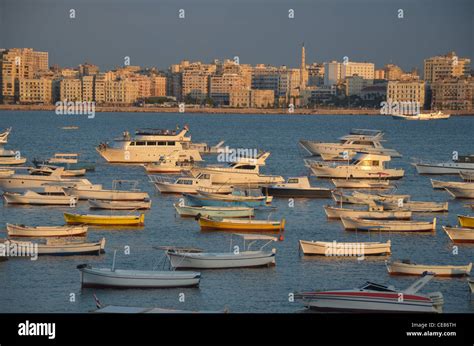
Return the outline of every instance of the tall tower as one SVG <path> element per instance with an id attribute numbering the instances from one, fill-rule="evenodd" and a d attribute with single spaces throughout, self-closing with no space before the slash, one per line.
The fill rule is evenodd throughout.
<path id="1" fill-rule="evenodd" d="M 303 41 L 301 52 L 301 57 L 300 76 L 300 90 L 302 90 L 306 88 L 307 82 L 307 73 L 306 69 L 305 52 L 305 48 L 304 43 Z"/>

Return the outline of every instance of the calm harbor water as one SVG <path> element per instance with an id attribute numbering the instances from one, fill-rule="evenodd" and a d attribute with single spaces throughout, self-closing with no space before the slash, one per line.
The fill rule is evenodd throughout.
<path id="1" fill-rule="evenodd" d="M 99 256 L 42 257 L 35 261 L 19 258 L 0 263 L 0 312 L 87 312 L 95 308 L 93 293 L 105 304 L 197 310 L 222 310 L 225 306 L 233 312 L 302 312 L 300 304 L 288 302 L 290 292 L 315 289 L 319 290 L 357 287 L 368 280 L 403 288 L 409 286 L 415 279 L 408 277 L 389 277 L 382 258 L 368 258 L 362 261 L 353 258 L 343 259 L 300 256 L 298 249 L 298 240 L 353 241 L 392 241 L 392 259 L 407 259 L 426 264 L 466 264 L 474 260 L 474 245 L 459 245 L 458 254 L 453 254 L 453 245 L 440 227 L 444 224 L 457 224 L 456 215 L 470 212 L 463 201 L 453 200 L 444 192 L 432 190 L 428 177 L 419 176 L 409 163 L 416 159 L 449 161 L 454 150 L 461 155 L 474 153 L 474 118 L 455 117 L 446 121 L 412 122 L 397 121 L 381 116 L 213 115 L 122 113 L 98 113 L 93 120 L 83 116 L 59 116 L 51 112 L 0 112 L 0 128 L 13 127 L 7 148 L 18 150 L 29 159 L 50 157 L 54 152 L 79 152 L 83 160 L 97 162 L 96 170 L 85 177 L 110 188 L 113 179 L 138 179 L 144 190 L 151 194 L 153 202 L 152 210 L 146 212 L 145 227 L 141 229 L 117 230 L 91 229 L 87 238 L 94 240 L 107 237 L 106 254 Z M 203 271 L 200 288 L 148 290 L 81 289 L 77 264 L 88 263 L 98 266 L 111 266 L 114 248 L 118 250 L 116 266 L 122 268 L 144 269 L 161 268 L 164 260 L 163 252 L 152 248 L 165 245 L 191 246 L 213 251 L 229 250 L 230 233 L 202 233 L 194 219 L 184 219 L 176 216 L 172 205 L 180 197 L 160 195 L 149 182 L 142 166 L 107 165 L 93 148 L 99 143 L 117 137 L 125 130 L 148 127 L 173 128 L 189 124 L 193 141 L 214 144 L 223 139 L 232 148 L 256 148 L 272 152 L 263 172 L 287 177 L 309 174 L 302 161 L 307 155 L 298 145 L 298 139 L 334 141 L 354 128 L 371 128 L 386 131 L 386 146 L 398 150 L 404 157 L 391 162 L 391 166 L 405 168 L 406 176 L 397 182 L 398 192 L 411 194 L 414 200 L 450 201 L 450 212 L 443 214 L 416 215 L 420 220 L 438 216 L 438 231 L 434 234 L 369 234 L 344 231 L 341 222 L 326 220 L 323 206 L 333 200 L 297 200 L 291 209 L 287 199 L 275 199 L 271 218 L 286 217 L 287 225 L 283 242 L 277 242 L 277 266 L 270 268 Z M 63 213 L 72 209 L 53 207 L 15 207 L 2 204 L 0 208 L 0 224 L 17 223 L 32 225 L 60 225 L 64 223 Z M 474 313 L 474 302 L 471 298 L 465 278 L 443 279 L 435 278 L 421 291 L 426 292 L 442 291 L 445 299 L 444 312 Z M 80 202 L 74 212 L 88 212 L 87 202 Z M 62 126 L 79 125 L 79 130 L 61 130 Z M 329 186 L 328 182 L 314 179 L 313 184 Z M 130 246 L 130 255 L 124 255 L 124 246 Z M 257 217 L 268 218 L 268 213 L 261 212 Z M 185 301 L 180 303 L 180 293 L 184 293 Z M 216 157 L 204 157 L 209 161 L 214 162 Z M 70 302 L 71 294 L 75 294 L 75 302 Z M 0 237 L 6 237 L 1 229 Z"/>

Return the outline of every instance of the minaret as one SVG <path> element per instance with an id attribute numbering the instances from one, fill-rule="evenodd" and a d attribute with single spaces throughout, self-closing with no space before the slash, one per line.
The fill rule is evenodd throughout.
<path id="1" fill-rule="evenodd" d="M 301 57 L 300 76 L 300 90 L 302 90 L 306 88 L 307 82 L 306 63 L 305 60 L 305 48 L 304 43 L 303 41 L 301 52 Z"/>

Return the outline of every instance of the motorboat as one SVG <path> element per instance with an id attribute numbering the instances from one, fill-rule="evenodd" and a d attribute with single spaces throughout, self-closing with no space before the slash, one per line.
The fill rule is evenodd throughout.
<path id="1" fill-rule="evenodd" d="M 135 136 L 133 138 L 128 131 L 125 131 L 121 137 L 114 139 L 114 143 L 110 145 L 107 143 L 101 143 L 96 149 L 101 156 L 109 163 L 121 163 L 136 164 L 157 162 L 163 155 L 169 155 L 176 151 L 189 157 L 196 161 L 203 161 L 198 149 L 187 149 L 186 147 L 191 141 L 191 137 L 187 135 L 189 128 L 186 126 L 179 130 L 151 129 L 140 129 L 135 132 Z"/>
<path id="2" fill-rule="evenodd" d="M 210 165 L 202 167 L 194 167 L 191 171 L 191 173 L 195 178 L 201 174 L 207 174 L 211 175 L 213 184 L 237 185 L 252 186 L 260 186 L 277 184 L 285 182 L 284 181 L 283 177 L 274 175 L 265 175 L 260 173 L 260 167 L 265 165 L 266 159 L 270 156 L 270 152 L 264 152 L 259 154 L 256 158 L 250 159 L 241 158 L 235 162 L 230 162 L 226 165 Z"/>
<path id="3" fill-rule="evenodd" d="M 76 206 L 78 200 L 78 196 L 69 195 L 62 191 L 49 191 L 37 192 L 28 190 L 23 193 L 5 192 L 3 195 L 5 202 L 9 204 L 41 205 L 58 205 L 74 207 Z"/>
<path id="4" fill-rule="evenodd" d="M 215 206 L 191 206 L 179 203 L 175 203 L 174 207 L 179 215 L 182 217 L 195 217 L 199 215 L 203 215 L 211 217 L 229 218 L 240 217 L 254 217 L 254 209 L 247 207 L 237 207 Z"/>
<path id="5" fill-rule="evenodd" d="M 289 177 L 285 183 L 276 184 L 268 187 L 263 187 L 262 191 L 267 194 L 276 197 L 303 198 L 331 198 L 331 189 L 319 187 L 311 187 L 308 177 L 304 176 L 304 177 Z"/>
<path id="6" fill-rule="evenodd" d="M 88 230 L 88 227 L 83 225 L 77 226 L 28 226 L 24 225 L 12 224 L 7 223 L 6 226 L 8 237 L 70 237 L 85 236 Z"/>
<path id="7" fill-rule="evenodd" d="M 159 288 L 182 287 L 198 287 L 201 276 L 200 272 L 178 271 L 133 270 L 119 269 L 115 269 L 115 257 L 116 251 L 114 251 L 112 267 L 108 268 L 98 268 L 85 264 L 78 265 L 77 268 L 81 274 L 81 283 L 82 287 L 104 287 L 127 288 Z"/>
<path id="8" fill-rule="evenodd" d="M 135 226 L 140 226 L 144 225 L 145 216 L 143 213 L 138 215 L 111 215 L 89 214 L 76 214 L 64 213 L 64 218 L 67 224 L 77 224 L 100 225 L 112 225 Z"/>
<path id="9" fill-rule="evenodd" d="M 245 219 L 225 218 L 222 219 L 218 218 L 212 218 L 204 216 L 201 216 L 198 220 L 201 230 L 205 230 L 238 231 L 261 231 L 280 232 L 284 231 L 285 225 L 285 219 L 281 219 L 280 221 L 266 220 Z"/>
<path id="10" fill-rule="evenodd" d="M 415 201 L 409 201 L 405 202 L 402 200 L 397 201 L 381 201 L 377 203 L 381 204 L 386 210 L 404 210 L 414 212 L 448 212 L 449 202 L 437 202 Z"/>
<path id="11" fill-rule="evenodd" d="M 439 111 L 438 112 L 422 113 L 421 113 L 414 115 L 392 114 L 392 118 L 400 120 L 416 120 L 420 121 L 435 120 L 446 120 L 450 118 L 450 114 L 444 114 L 443 112 Z"/>
<path id="12" fill-rule="evenodd" d="M 457 161 L 436 163 L 425 162 L 413 163 L 418 173 L 424 175 L 458 175 L 462 172 L 474 172 L 474 161 L 466 161 L 468 162 L 458 160 Z"/>
<path id="13" fill-rule="evenodd" d="M 257 267 L 276 265 L 276 249 L 266 250 L 264 248 L 273 242 L 277 242 L 279 238 L 265 235 L 247 234 L 235 234 L 242 238 L 244 242 L 242 250 L 231 242 L 231 252 L 205 252 L 187 251 L 186 249 L 170 247 L 166 249 L 166 254 L 173 268 L 220 269 L 236 268 Z M 264 243 L 258 250 L 254 250 L 250 247 L 258 241 L 263 241 Z"/>
<path id="14" fill-rule="evenodd" d="M 444 276 L 448 277 L 459 276 L 469 276 L 470 272 L 472 268 L 472 262 L 467 265 L 460 266 L 446 265 L 426 265 L 413 263 L 405 260 L 406 261 L 396 261 L 391 263 L 387 262 L 386 265 L 389 275 L 421 275 L 425 272 L 429 272 L 435 274 L 435 276 Z"/>
<path id="15" fill-rule="evenodd" d="M 63 238 L 48 238 L 44 241 L 33 242 L 27 241 L 20 241 L 8 239 L 9 242 L 17 247 L 19 252 L 29 249 L 36 248 L 38 255 L 53 255 L 62 256 L 85 255 L 99 255 L 104 252 L 106 242 L 104 237 L 100 241 L 94 242 L 87 242 L 82 238 L 77 239 Z"/>
<path id="16" fill-rule="evenodd" d="M 145 164 L 144 167 L 147 173 L 158 173 L 173 174 L 185 172 L 189 172 L 194 165 L 194 160 L 186 154 L 182 154 L 178 152 L 174 152 L 169 155 L 163 155 L 157 162 L 149 163 Z"/>
<path id="17" fill-rule="evenodd" d="M 150 199 L 148 193 L 141 191 L 137 188 L 139 182 L 135 180 L 114 180 L 112 184 L 112 189 L 100 189 L 92 190 L 87 188 L 77 187 L 67 187 L 63 189 L 69 194 L 76 196 L 81 200 L 85 200 L 89 199 L 100 200 L 123 201 L 142 201 Z M 130 190 L 122 190 L 122 186 L 128 185 L 132 186 Z"/>
<path id="18" fill-rule="evenodd" d="M 470 228 L 474 228 L 474 216 L 472 216 L 458 215 L 458 220 L 461 227 Z"/>
<path id="19" fill-rule="evenodd" d="M 390 240 L 384 243 L 380 242 L 341 242 L 311 241 L 299 240 L 299 246 L 304 255 L 315 255 L 341 257 L 355 256 L 360 257 L 368 255 L 389 255 L 391 252 L 391 242 Z"/>
<path id="20" fill-rule="evenodd" d="M 68 171 L 72 170 L 73 171 L 81 170 L 88 171 L 95 171 L 95 164 L 92 162 L 83 162 L 79 161 L 79 153 L 55 153 L 51 158 L 40 160 L 42 159 L 33 159 L 33 164 L 37 167 L 45 166 L 49 166 L 64 167 Z"/>
<path id="21" fill-rule="evenodd" d="M 310 168 L 313 174 L 320 178 L 349 179 L 401 179 L 404 175 L 404 169 L 392 169 L 386 168 L 386 163 L 391 160 L 390 156 L 362 153 L 357 153 L 347 164 L 331 162 L 333 163 L 310 160 L 306 160 L 306 166 Z"/>
<path id="22" fill-rule="evenodd" d="M 397 221 L 385 220 L 373 220 L 363 219 L 348 217 L 341 217 L 341 220 L 346 230 L 376 231 L 385 232 L 434 232 L 436 229 L 436 218 L 434 218 L 432 222 L 426 221 L 403 221 L 395 220 Z"/>
<path id="23" fill-rule="evenodd" d="M 391 184 L 389 180 L 379 180 L 357 179 L 332 179 L 331 181 L 335 186 L 336 188 L 343 189 L 374 189 L 376 190 L 391 189 L 395 187 Z"/>
<path id="24" fill-rule="evenodd" d="M 20 151 L 10 150 L 3 148 L 8 141 L 8 137 L 13 129 L 11 127 L 4 130 L 0 133 L 0 165 L 20 165 L 25 163 L 27 159 L 21 156 Z"/>
<path id="25" fill-rule="evenodd" d="M 449 194 L 455 198 L 466 199 L 474 199 L 474 183 L 461 183 L 458 185 L 445 187 L 445 189 Z"/>
<path id="26" fill-rule="evenodd" d="M 411 219 L 412 213 L 411 211 L 385 210 L 381 207 L 376 207 L 368 206 L 368 210 L 363 210 L 353 209 L 338 207 L 328 206 L 324 206 L 325 213 L 329 219 L 339 219 L 342 217 L 350 217 L 368 219 L 388 219 L 407 220 Z"/>
<path id="27" fill-rule="evenodd" d="M 474 243 L 474 228 L 460 227 L 441 226 L 453 243 Z"/>
<path id="28" fill-rule="evenodd" d="M 126 200 L 128 201 L 106 200 L 94 200 L 96 199 L 88 201 L 90 209 L 95 209 L 118 210 L 139 210 L 150 209 L 152 204 L 151 200 L 136 201 L 132 201 Z"/>
<path id="29" fill-rule="evenodd" d="M 203 173 L 195 177 L 184 176 L 171 180 L 167 177 L 158 176 L 154 175 L 150 175 L 149 178 L 156 188 L 160 193 L 183 194 L 197 194 L 199 189 L 205 188 L 216 193 L 230 193 L 233 187 L 231 186 L 214 185 L 210 174 Z"/>
<path id="30" fill-rule="evenodd" d="M 444 302 L 442 294 L 438 292 L 425 294 L 418 293 L 418 291 L 428 283 L 435 275 L 427 273 L 409 287 L 403 290 L 391 286 L 387 286 L 371 282 L 367 282 L 359 288 L 353 289 L 332 290 L 295 293 L 294 298 L 302 302 L 304 306 L 313 309 L 320 311 L 335 312 L 367 312 L 378 313 L 382 312 L 419 313 L 441 313 Z"/>
<path id="31" fill-rule="evenodd" d="M 36 167 L 38 168 L 31 168 L 28 170 L 30 174 L 37 175 L 51 175 L 55 170 L 59 168 L 59 166 L 47 165 L 40 165 Z M 75 177 L 84 176 L 86 173 L 86 169 L 62 169 L 61 172 L 60 176 L 65 178 L 70 177 Z"/>
<path id="32" fill-rule="evenodd" d="M 373 154 L 386 155 L 393 157 L 402 157 L 396 150 L 384 148 L 382 144 L 384 132 L 377 130 L 365 130 L 363 133 L 356 131 L 348 135 L 339 138 L 340 143 L 326 143 L 314 141 L 300 140 L 300 144 L 310 155 L 320 156 L 325 161 L 331 160 L 332 161 L 347 160 L 353 158 L 357 153 L 362 151 Z"/>
<path id="33" fill-rule="evenodd" d="M 401 200 L 405 202 L 410 199 L 410 195 L 394 194 L 372 194 L 364 193 L 356 191 L 349 195 L 345 194 L 341 191 L 335 190 L 332 194 L 333 199 L 338 203 L 357 204 L 367 205 L 368 204 L 372 204 L 379 201 L 397 201 Z"/>

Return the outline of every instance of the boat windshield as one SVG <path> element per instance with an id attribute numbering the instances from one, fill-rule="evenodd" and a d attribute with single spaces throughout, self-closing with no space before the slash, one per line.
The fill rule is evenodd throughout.
<path id="1" fill-rule="evenodd" d="M 382 285 L 370 282 L 366 282 L 365 284 L 360 287 L 360 289 L 367 290 L 377 291 L 388 292 L 393 292 L 393 290 L 388 288 L 387 286 Z"/>

